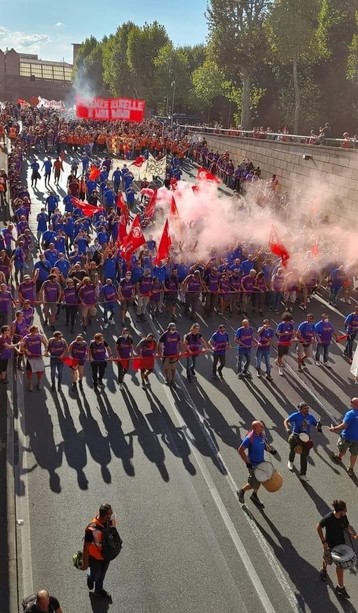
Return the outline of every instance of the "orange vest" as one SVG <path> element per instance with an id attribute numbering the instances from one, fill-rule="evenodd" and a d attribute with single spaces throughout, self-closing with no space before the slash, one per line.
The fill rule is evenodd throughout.
<path id="1" fill-rule="evenodd" d="M 15 127 L 11 127 L 9 131 L 9 134 L 10 138 L 16 138 L 17 134 L 17 131 Z"/>
<path id="2" fill-rule="evenodd" d="M 98 560 L 104 560 L 102 553 L 102 546 L 103 534 L 102 530 L 96 528 L 97 525 L 103 526 L 95 516 L 85 530 L 90 530 L 93 535 L 93 542 L 90 543 L 89 548 L 89 556 L 90 556 Z"/>

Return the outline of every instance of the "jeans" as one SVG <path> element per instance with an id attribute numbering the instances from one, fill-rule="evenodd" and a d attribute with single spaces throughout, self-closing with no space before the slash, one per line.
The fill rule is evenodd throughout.
<path id="1" fill-rule="evenodd" d="M 197 357 L 196 355 L 192 355 L 192 356 L 186 358 L 186 369 L 188 374 L 190 374 L 190 370 L 195 370 Z"/>
<path id="2" fill-rule="evenodd" d="M 184 313 L 187 314 L 189 313 L 189 307 L 191 310 L 191 317 L 195 317 L 198 301 L 199 301 L 200 293 L 192 292 L 187 291 L 185 295 L 185 304 Z"/>
<path id="3" fill-rule="evenodd" d="M 213 362 L 213 366 L 212 370 L 213 374 L 216 374 L 216 370 L 219 362 L 220 365 L 218 369 L 218 372 L 221 373 L 224 367 L 226 362 L 226 358 L 225 354 L 221 355 L 219 353 L 219 355 L 214 353 Z"/>
<path id="4" fill-rule="evenodd" d="M 76 305 L 65 305 L 66 323 L 66 325 L 71 324 L 71 329 L 73 329 L 78 308 Z"/>
<path id="5" fill-rule="evenodd" d="M 317 346 L 316 350 L 315 359 L 317 362 L 320 361 L 320 357 L 323 352 L 323 362 L 327 364 L 328 359 L 329 349 L 329 344 L 318 343 Z"/>
<path id="6" fill-rule="evenodd" d="M 103 589 L 103 584 L 105 576 L 109 566 L 109 562 L 102 560 L 98 560 L 94 558 L 90 557 L 89 562 L 88 576 L 94 581 L 95 585 L 95 592 Z"/>
<path id="7" fill-rule="evenodd" d="M 50 368 L 51 384 L 55 384 L 56 371 L 57 371 L 58 379 L 58 383 L 61 384 L 62 380 L 63 369 L 64 365 L 63 362 L 56 357 L 51 357 L 50 360 Z"/>
<path id="8" fill-rule="evenodd" d="M 107 323 L 108 321 L 108 313 L 110 313 L 109 319 L 111 320 L 114 319 L 114 313 L 115 303 L 113 302 L 107 302 L 109 303 L 104 303 L 104 322 Z"/>
<path id="9" fill-rule="evenodd" d="M 262 360 L 264 361 L 266 368 L 266 375 L 270 375 L 271 370 L 270 359 L 270 352 L 269 350 L 265 350 L 258 348 L 256 354 L 256 367 L 257 371 L 261 371 L 261 366 Z"/>
<path id="10" fill-rule="evenodd" d="M 353 349 L 354 341 L 357 335 L 357 332 L 349 334 L 348 333 L 347 342 L 345 348 L 344 353 L 348 358 L 352 359 L 353 355 Z"/>
<path id="11" fill-rule="evenodd" d="M 329 302 L 335 303 L 337 299 L 339 293 L 341 289 L 341 286 L 332 285 L 330 289 Z"/>
<path id="12" fill-rule="evenodd" d="M 98 381 L 101 382 L 103 378 L 105 371 L 107 363 L 105 361 L 101 362 L 91 362 L 92 377 L 94 385 L 97 385 Z"/>
<path id="13" fill-rule="evenodd" d="M 251 359 L 251 350 L 242 350 L 238 352 L 237 358 L 237 362 L 238 374 L 241 373 L 247 373 L 248 371 Z"/>
<path id="14" fill-rule="evenodd" d="M 282 293 L 279 291 L 273 291 L 272 294 L 273 294 L 272 299 L 273 297 L 272 306 L 273 310 L 276 311 L 278 310 L 282 299 Z"/>

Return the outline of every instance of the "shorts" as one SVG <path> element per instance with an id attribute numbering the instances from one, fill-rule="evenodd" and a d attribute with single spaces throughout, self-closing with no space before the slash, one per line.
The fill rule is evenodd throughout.
<path id="1" fill-rule="evenodd" d="M 284 302 L 288 302 L 289 301 L 294 304 L 296 301 L 297 296 L 297 292 L 296 291 L 292 291 L 290 292 L 285 292 L 284 295 Z"/>
<path id="2" fill-rule="evenodd" d="M 327 565 L 331 565 L 333 564 L 333 560 L 331 552 L 329 549 L 325 549 L 323 555 L 323 559 Z"/>
<path id="3" fill-rule="evenodd" d="M 46 318 L 50 315 L 55 316 L 57 312 L 57 304 L 53 303 L 44 303 L 43 308 L 43 313 Z"/>
<path id="4" fill-rule="evenodd" d="M 289 351 L 290 345 L 278 345 L 278 357 L 282 357 L 286 355 L 288 355 Z"/>
<path id="5" fill-rule="evenodd" d="M 8 364 L 8 359 L 0 359 L 0 373 L 2 373 L 6 372 Z"/>
<path id="6" fill-rule="evenodd" d="M 83 317 L 87 317 L 88 315 L 92 317 L 95 317 L 97 310 L 95 306 L 91 305 L 81 305 L 81 313 Z"/>
<path id="7" fill-rule="evenodd" d="M 310 344 L 306 346 L 302 343 L 298 343 L 297 350 L 297 354 L 299 358 L 303 357 L 307 358 L 311 358 L 313 354 L 312 344 Z"/>
<path id="8" fill-rule="evenodd" d="M 248 480 L 249 485 L 256 491 L 260 488 L 261 484 L 256 478 L 253 471 L 250 471 L 249 475 Z"/>
<path id="9" fill-rule="evenodd" d="M 348 449 L 351 454 L 355 456 L 358 455 L 358 441 L 352 441 L 344 439 L 340 437 L 338 440 L 337 445 L 337 449 L 338 449 L 340 453 L 345 453 Z"/>
<path id="10" fill-rule="evenodd" d="M 165 295 L 165 303 L 169 305 L 175 305 L 177 301 L 177 295 L 175 294 L 169 293 Z"/>
<path id="11" fill-rule="evenodd" d="M 169 366 L 174 367 L 176 367 L 176 363 L 180 360 L 176 357 L 165 356 L 163 359 L 163 366 L 164 368 Z"/>

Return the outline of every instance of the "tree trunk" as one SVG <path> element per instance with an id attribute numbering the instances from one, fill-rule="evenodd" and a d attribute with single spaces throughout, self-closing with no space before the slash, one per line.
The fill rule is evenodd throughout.
<path id="1" fill-rule="evenodd" d="M 295 100 L 294 121 L 294 134 L 298 134 L 299 126 L 300 101 L 300 94 L 298 78 L 298 60 L 296 56 L 293 60 L 293 80 Z"/>
<path id="2" fill-rule="evenodd" d="M 250 130 L 250 117 L 251 95 L 251 74 L 245 71 L 243 74 L 242 100 L 241 125 L 246 130 Z"/>

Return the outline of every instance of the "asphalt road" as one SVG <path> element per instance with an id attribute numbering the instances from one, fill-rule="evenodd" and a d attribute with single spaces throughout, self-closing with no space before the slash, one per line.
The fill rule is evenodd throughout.
<path id="1" fill-rule="evenodd" d="M 105 391 L 95 394 L 88 376 L 83 392 L 76 396 L 70 392 L 68 370 L 62 392 L 50 392 L 48 365 L 44 391 L 27 392 L 20 372 L 17 381 L 17 433 L 19 439 L 16 490 L 18 527 L 19 561 L 19 589 L 22 596 L 44 586 L 60 599 L 64 613 L 79 613 L 112 611 L 131 613 L 208 612 L 277 613 L 315 613 L 356 612 L 358 606 L 357 569 L 346 572 L 346 586 L 352 597 L 350 602 L 339 601 L 334 593 L 335 575 L 332 571 L 327 584 L 322 584 L 318 575 L 322 548 L 314 526 L 336 497 L 346 499 L 350 523 L 358 529 L 357 478 L 350 479 L 343 467 L 334 465 L 330 458 L 338 438 L 323 427 L 323 433 L 314 435 L 316 445 L 309 459 L 309 482 L 303 483 L 287 469 L 288 447 L 282 421 L 301 399 L 309 403 L 314 415 L 321 417 L 324 426 L 341 417 L 357 389 L 342 354 L 343 345 L 332 346 L 331 371 L 312 364 L 300 375 L 291 356 L 283 378 L 273 369 L 274 383 L 256 379 L 239 381 L 235 373 L 235 352 L 230 350 L 223 382 L 210 380 L 210 357 L 199 359 L 197 380 L 189 384 L 181 368 L 176 391 L 164 386 L 159 363 L 150 389 L 143 390 L 135 373 L 128 377 L 124 392 L 119 391 L 112 365 L 107 368 Z M 72 567 L 71 554 L 82 547 L 84 528 L 97 511 L 100 504 L 109 500 L 116 513 L 124 545 L 121 556 L 110 564 L 105 586 L 113 597 L 113 605 L 88 595 L 84 574 Z M 247 504 L 240 506 L 236 492 L 246 481 L 247 471 L 236 450 L 254 418 L 266 423 L 268 438 L 279 452 L 271 461 L 284 477 L 283 489 L 274 494 L 260 490 L 265 510 L 260 512 L 247 497 Z M 326 309 L 337 329 L 342 330 L 343 317 L 351 308 L 341 302 L 342 312 L 328 306 L 323 293 L 309 305 L 316 318 Z M 162 330 L 170 320 L 165 314 L 138 326 L 132 313 L 132 333 L 137 341 L 143 332 Z M 217 314 L 206 320 L 199 316 L 203 334 L 208 338 L 219 323 Z M 33 199 L 33 219 L 46 193 L 42 181 Z M 180 309 L 177 325 L 183 335 L 191 325 Z M 104 334 L 112 346 L 121 328 L 112 325 Z M 232 320 L 224 318 L 232 337 L 240 319 L 237 313 Z M 298 306 L 294 314 L 297 323 L 305 318 Z M 67 335 L 62 314 L 57 326 Z M 261 320 L 254 314 L 251 321 L 257 326 Z M 86 333 L 89 340 L 95 326 Z"/>

